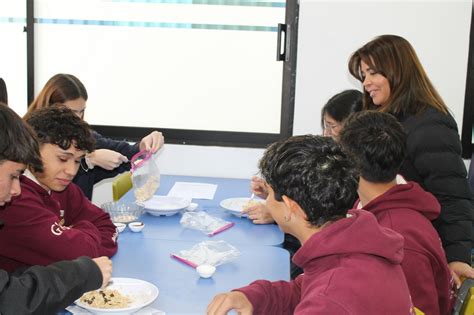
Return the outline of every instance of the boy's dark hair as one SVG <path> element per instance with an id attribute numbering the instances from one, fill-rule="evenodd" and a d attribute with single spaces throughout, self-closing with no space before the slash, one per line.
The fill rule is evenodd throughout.
<path id="1" fill-rule="evenodd" d="M 62 105 L 56 104 L 52 106 L 39 109 L 31 113 L 26 120 L 29 125 L 34 129 L 41 144 L 45 144 L 47 143 L 54 144 L 65 150 L 69 149 L 72 144 L 78 149 L 89 152 L 93 151 L 95 146 L 95 141 L 92 135 L 89 125 L 80 118 L 69 109 Z"/>
<path id="2" fill-rule="evenodd" d="M 400 123 L 390 114 L 373 111 L 364 111 L 352 115 L 347 121 L 340 135 L 340 142 L 344 149 L 357 163 L 362 177 L 368 181 L 376 183 L 386 183 L 394 180 L 404 160 L 406 153 L 406 135 Z"/>
<path id="3" fill-rule="evenodd" d="M 355 166 L 346 156 L 339 145 L 335 143 L 333 139 L 329 137 L 307 135 L 291 137 L 286 140 L 274 143 L 268 147 L 260 161 L 259 166 L 262 176 L 272 188 L 275 193 L 275 200 L 282 201 L 282 195 L 285 195 L 298 203 L 305 212 L 311 225 L 320 226 L 326 222 L 335 220 L 345 216 L 348 210 L 352 208 L 357 194 L 358 182 L 358 176 Z"/>
<path id="4" fill-rule="evenodd" d="M 8 105 L 8 96 L 6 84 L 2 77 L 1 79 L 0 77 L 0 102 L 5 104 Z"/>
<path id="5" fill-rule="evenodd" d="M 324 130 L 324 114 L 327 114 L 335 120 L 341 123 L 345 121 L 352 113 L 357 112 L 362 110 L 362 99 L 363 93 L 358 90 L 351 89 L 345 90 L 331 97 L 323 107 L 321 111 L 321 125 Z"/>
<path id="6" fill-rule="evenodd" d="M 33 130 L 11 109 L 4 103 L 0 103 L 0 164 L 7 160 L 27 165 L 31 167 L 36 171 L 42 171 L 43 166 L 41 161 L 41 157 L 39 151 L 39 146 Z"/>

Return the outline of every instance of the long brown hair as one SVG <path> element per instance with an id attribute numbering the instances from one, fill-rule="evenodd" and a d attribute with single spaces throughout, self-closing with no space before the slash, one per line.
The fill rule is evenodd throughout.
<path id="1" fill-rule="evenodd" d="M 399 36 L 393 35 L 383 35 L 377 37 L 360 48 L 351 55 L 348 65 L 350 74 L 363 83 L 364 79 L 360 69 L 361 61 L 364 61 L 370 68 L 384 76 L 389 81 L 391 93 L 387 104 L 383 106 L 376 106 L 373 102 L 368 92 L 364 90 L 364 95 L 363 99 L 364 109 L 379 109 L 380 111 L 392 113 L 396 115 L 402 114 L 416 114 L 421 112 L 428 107 L 432 107 L 443 113 L 448 114 L 449 110 L 429 79 L 420 62 L 415 51 L 409 42 L 405 39 Z"/>
<path id="2" fill-rule="evenodd" d="M 48 107 L 56 103 L 60 103 L 62 104 L 67 101 L 83 98 L 86 102 L 88 98 L 87 90 L 81 81 L 73 75 L 60 73 L 55 75 L 48 80 L 44 87 L 34 101 L 30 105 L 24 118 L 31 116 L 31 113 L 41 108 Z"/>

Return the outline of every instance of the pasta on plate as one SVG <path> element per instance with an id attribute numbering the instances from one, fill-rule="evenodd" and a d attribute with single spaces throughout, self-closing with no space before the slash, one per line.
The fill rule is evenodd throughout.
<path id="1" fill-rule="evenodd" d="M 81 302 L 87 304 L 92 307 L 101 308 L 124 308 L 129 306 L 133 301 L 129 296 L 121 294 L 118 290 L 108 289 L 103 289 L 101 290 L 93 291 L 85 293 L 80 299 Z"/>

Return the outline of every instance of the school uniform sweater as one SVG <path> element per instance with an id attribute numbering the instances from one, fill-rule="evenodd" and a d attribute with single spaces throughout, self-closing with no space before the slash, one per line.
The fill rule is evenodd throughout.
<path id="1" fill-rule="evenodd" d="M 253 306 L 255 314 L 410 314 L 414 314 L 407 284 L 400 265 L 403 258 L 403 239 L 401 235 L 379 225 L 372 214 L 363 210 L 351 210 L 348 217 L 337 221 L 311 236 L 297 252 L 293 258 L 294 263 L 302 267 L 304 273 L 291 282 L 279 281 L 273 282 L 260 280 L 237 290 L 245 294 Z"/>
<path id="2" fill-rule="evenodd" d="M 117 252 L 116 229 L 109 215 L 91 203 L 75 184 L 71 184 L 62 192 L 49 192 L 27 177 L 20 176 L 22 194 L 16 198 L 0 212 L 0 219 L 4 221 L 5 225 L 0 231 L 0 267 L 10 272 L 21 267 L 36 265 L 47 265 L 62 260 L 68 260 L 83 256 L 95 257 L 104 256 L 112 256 Z"/>
<path id="3" fill-rule="evenodd" d="M 401 234 L 405 238 L 404 249 L 404 258 L 401 263 L 410 291 L 414 305 L 426 314 L 450 314 L 452 310 L 453 294 L 453 282 L 442 245 L 439 237 L 431 222 L 437 218 L 440 212 L 440 206 L 435 197 L 431 194 L 425 191 L 414 181 L 402 184 L 398 184 L 362 207 L 364 209 L 374 214 L 380 224 Z"/>

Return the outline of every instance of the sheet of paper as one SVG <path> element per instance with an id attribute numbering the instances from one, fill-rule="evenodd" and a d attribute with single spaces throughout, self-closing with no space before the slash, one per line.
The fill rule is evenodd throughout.
<path id="1" fill-rule="evenodd" d="M 186 182 L 176 182 L 168 194 L 168 196 L 181 197 L 185 198 L 198 199 L 204 199 L 213 200 L 217 187 L 217 185 L 213 184 L 202 183 Z"/>

